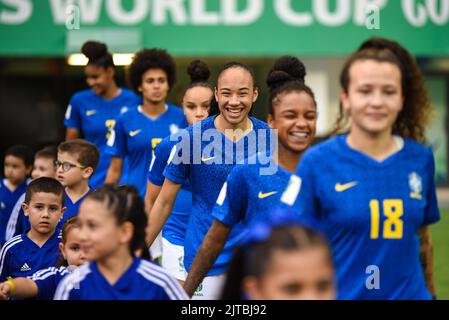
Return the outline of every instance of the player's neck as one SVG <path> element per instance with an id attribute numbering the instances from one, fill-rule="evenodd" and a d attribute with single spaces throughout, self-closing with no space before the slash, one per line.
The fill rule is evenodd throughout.
<path id="1" fill-rule="evenodd" d="M 88 181 L 83 181 L 83 182 L 73 186 L 68 187 L 70 186 L 65 187 L 65 191 L 67 195 L 72 201 L 74 203 L 76 202 L 86 194 L 89 190 L 89 186 L 87 182 Z"/>
<path id="2" fill-rule="evenodd" d="M 99 261 L 97 261 L 97 266 L 99 270 L 110 285 L 114 285 L 126 271 L 130 266 L 133 262 L 133 257 L 130 255 L 128 246 L 121 246 L 117 251 L 110 256 Z"/>
<path id="3" fill-rule="evenodd" d="M 347 142 L 350 147 L 367 155 L 378 161 L 383 161 L 391 155 L 397 152 L 397 147 L 394 141 L 393 136 L 390 132 L 386 132 L 375 135 L 370 134 L 352 127 L 351 131 L 347 137 Z"/>
<path id="4" fill-rule="evenodd" d="M 54 229 L 51 233 L 45 234 L 39 232 L 32 227 L 31 228 L 29 232 L 28 230 L 27 236 L 30 240 L 34 242 L 37 246 L 42 247 L 51 237 L 54 233 L 55 231 Z"/>
<path id="5" fill-rule="evenodd" d="M 114 83 L 110 85 L 102 96 L 105 100 L 110 100 L 114 98 L 119 95 L 121 91 L 119 87 L 117 86 L 115 82 Z"/>
<path id="6" fill-rule="evenodd" d="M 293 151 L 286 148 L 281 144 L 279 142 L 278 146 L 277 155 L 277 162 L 279 166 L 291 173 L 295 173 L 299 161 L 302 154 L 303 153 L 293 152 Z M 276 161 L 276 159 L 273 160 Z"/>
<path id="7" fill-rule="evenodd" d="M 247 116 L 241 123 L 234 124 L 227 122 L 224 117 L 220 114 L 215 118 L 214 123 L 216 129 L 225 135 L 234 142 L 239 140 L 247 134 L 253 129 L 253 125 L 251 120 Z"/>
<path id="8" fill-rule="evenodd" d="M 163 113 L 166 111 L 166 104 L 164 100 L 159 102 L 155 102 L 149 101 L 144 99 L 142 106 L 141 104 L 141 109 L 144 114 L 149 117 L 153 119 L 158 117 Z"/>

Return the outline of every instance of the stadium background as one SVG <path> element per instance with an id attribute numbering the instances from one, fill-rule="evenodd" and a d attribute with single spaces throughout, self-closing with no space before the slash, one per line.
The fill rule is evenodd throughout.
<path id="1" fill-rule="evenodd" d="M 82 66 L 69 65 L 67 58 L 78 51 L 84 40 L 95 40 L 106 42 L 112 53 L 131 53 L 144 47 L 160 47 L 168 49 L 177 59 L 178 82 L 172 90 L 168 100 L 179 104 L 180 97 L 187 82 L 186 67 L 193 58 L 201 58 L 211 66 L 213 76 L 224 61 L 241 60 L 254 66 L 261 91 L 254 113 L 258 118 L 265 119 L 267 91 L 263 81 L 275 58 L 280 55 L 291 54 L 298 56 L 307 65 L 308 73 L 306 80 L 316 93 L 319 106 L 318 136 L 323 137 L 332 127 L 332 123 L 338 110 L 339 72 L 345 57 L 369 36 L 383 36 L 398 40 L 414 54 L 424 73 L 435 112 L 427 138 L 435 153 L 439 203 L 442 210 L 442 220 L 432 228 L 435 245 L 435 267 L 438 296 L 449 300 L 449 146 L 447 142 L 449 134 L 449 0 L 311 0 L 305 1 L 283 0 L 49 0 L 0 0 L 0 150 L 2 154 L 9 146 L 19 143 L 28 144 L 36 150 L 45 145 L 58 143 L 64 136 L 63 117 L 68 100 L 74 92 L 86 88 Z M 117 69 L 118 85 L 126 86 L 124 68 L 120 65 Z"/>

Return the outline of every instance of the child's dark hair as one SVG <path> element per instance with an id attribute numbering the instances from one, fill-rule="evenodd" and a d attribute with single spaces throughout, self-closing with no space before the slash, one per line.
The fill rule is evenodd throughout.
<path id="1" fill-rule="evenodd" d="M 109 67 L 115 68 L 112 55 L 108 50 L 106 44 L 100 42 L 94 41 L 87 41 L 82 45 L 81 51 L 89 60 L 87 65 L 93 65 L 98 67 L 102 67 L 106 69 Z"/>
<path id="2" fill-rule="evenodd" d="M 242 287 L 242 280 L 248 276 L 253 276 L 259 278 L 265 273 L 272 257 L 273 253 L 278 250 L 287 251 L 292 251 L 308 249 L 314 247 L 324 247 L 329 253 L 329 263 L 332 264 L 332 259 L 328 245 L 324 237 L 314 230 L 308 227 L 299 225 L 287 225 L 283 226 L 272 227 L 270 235 L 264 240 L 252 242 L 246 245 L 241 245 L 236 248 L 235 253 L 228 270 L 227 277 L 223 290 L 221 300 L 230 300 L 241 299 L 245 296 Z"/>
<path id="3" fill-rule="evenodd" d="M 34 158 L 36 159 L 39 158 L 44 158 L 54 160 L 58 159 L 57 158 L 57 154 L 58 150 L 56 146 L 50 145 L 52 146 L 47 146 L 43 148 L 37 152 L 36 153 Z"/>
<path id="4" fill-rule="evenodd" d="M 145 212 L 143 200 L 141 198 L 136 188 L 129 185 L 118 186 L 110 185 L 104 185 L 87 196 L 86 198 L 95 201 L 103 203 L 114 216 L 118 225 L 120 225 L 126 222 L 131 222 L 134 228 L 133 235 L 130 244 L 130 249 L 131 255 L 134 255 L 134 251 L 145 247 L 145 230 L 147 223 L 147 216 Z"/>
<path id="5" fill-rule="evenodd" d="M 81 139 L 74 139 L 68 141 L 62 142 L 58 147 L 58 152 L 65 152 L 76 157 L 79 164 L 85 167 L 92 167 L 94 171 L 98 165 L 99 157 L 99 152 L 97 147 L 93 144 L 85 140 Z"/>
<path id="6" fill-rule="evenodd" d="M 214 91 L 213 85 L 209 82 L 210 74 L 210 70 L 207 64 L 200 60 L 193 60 L 189 65 L 187 69 L 187 74 L 188 72 L 190 78 L 190 82 L 185 91 L 185 92 L 192 88 L 199 87 L 209 88 L 213 93 Z M 214 95 L 212 94 L 209 111 L 209 116 L 215 115 L 219 113 L 218 105 L 215 99 Z"/>
<path id="7" fill-rule="evenodd" d="M 219 71 L 217 75 L 217 80 L 216 82 L 218 87 L 218 81 L 222 73 L 228 69 L 235 68 L 240 68 L 246 70 L 250 75 L 252 79 L 253 85 L 254 90 L 258 87 L 257 84 L 255 74 L 252 68 L 248 65 L 244 63 L 235 61 L 231 61 L 231 62 L 226 63 Z"/>
<path id="8" fill-rule="evenodd" d="M 14 157 L 22 159 L 26 167 L 29 167 L 33 165 L 34 157 L 34 153 L 32 149 L 28 146 L 24 145 L 14 145 L 7 149 L 4 156 L 5 158 L 8 156 L 14 156 Z"/>
<path id="9" fill-rule="evenodd" d="M 393 126 L 393 134 L 397 134 L 407 138 L 423 142 L 425 130 L 431 114 L 431 106 L 428 97 L 422 73 L 419 68 L 416 61 L 408 51 L 397 42 L 382 38 L 371 38 L 362 43 L 358 50 L 351 55 L 344 65 L 340 75 L 340 84 L 343 91 L 347 93 L 348 91 L 350 79 L 350 68 L 355 62 L 369 60 L 392 63 L 398 67 L 401 73 L 402 94 L 404 99 L 404 105 Z M 344 113 L 342 104 L 340 102 L 340 112 L 335 124 L 334 134 L 339 132 L 345 125 L 347 121 Z"/>
<path id="10" fill-rule="evenodd" d="M 30 183 L 27 187 L 25 195 L 25 203 L 29 204 L 32 198 L 33 194 L 40 192 L 45 193 L 51 193 L 61 197 L 61 207 L 64 207 L 65 203 L 65 192 L 64 188 L 58 180 L 48 177 L 41 177 L 34 180 L 30 182 Z"/>
<path id="11" fill-rule="evenodd" d="M 305 92 L 312 98 L 315 105 L 317 105 L 313 91 L 305 83 L 306 69 L 303 63 L 298 58 L 291 56 L 283 56 L 275 61 L 274 65 L 267 76 L 266 83 L 270 90 L 270 93 L 268 107 L 268 112 L 274 119 L 274 107 L 278 104 L 279 100 L 278 97 L 282 94 L 293 92 Z"/>
<path id="12" fill-rule="evenodd" d="M 67 237 L 70 231 L 74 229 L 75 228 L 79 228 L 78 219 L 79 218 L 75 215 L 66 220 L 63 225 L 61 230 L 62 238 L 61 242 L 65 245 L 67 241 Z M 62 254 L 61 255 L 56 265 L 58 267 L 64 266 L 68 266 L 68 261 L 64 258 Z"/>
<path id="13" fill-rule="evenodd" d="M 175 62 L 173 58 L 167 51 L 163 49 L 154 48 L 152 49 L 143 49 L 136 53 L 131 64 L 130 65 L 128 71 L 128 80 L 130 85 L 135 92 L 140 94 L 138 88 L 141 86 L 143 74 L 148 70 L 153 69 L 162 69 L 166 73 L 169 86 L 170 90 L 176 81 L 176 66 Z"/>

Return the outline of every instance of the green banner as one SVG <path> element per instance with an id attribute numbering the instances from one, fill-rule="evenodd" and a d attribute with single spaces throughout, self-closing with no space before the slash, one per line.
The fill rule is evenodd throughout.
<path id="1" fill-rule="evenodd" d="M 61 56 L 78 51 L 84 40 L 93 39 L 107 42 L 112 52 L 133 52 L 143 47 L 162 47 L 179 56 L 274 56 L 282 54 L 325 56 L 344 55 L 354 50 L 362 40 L 372 36 L 381 36 L 398 40 L 416 55 L 439 56 L 449 55 L 449 0 L 0 0 L 0 56 Z"/>

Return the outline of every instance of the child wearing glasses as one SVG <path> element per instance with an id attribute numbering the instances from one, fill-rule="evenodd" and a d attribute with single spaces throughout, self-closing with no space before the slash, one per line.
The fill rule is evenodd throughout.
<path id="1" fill-rule="evenodd" d="M 59 232 L 55 232 L 58 222 L 63 216 L 65 209 L 64 203 L 65 199 L 64 188 L 57 180 L 47 177 L 41 177 L 31 182 L 26 189 L 25 201 L 23 204 L 23 209 L 30 222 L 30 229 L 26 232 L 11 239 L 5 243 L 0 253 L 0 282 L 5 281 L 9 277 L 25 277 L 30 276 L 37 271 L 49 267 L 54 266 L 58 259 L 59 247 Z"/>
<path id="2" fill-rule="evenodd" d="M 64 215 L 58 225 L 59 230 L 67 219 L 77 214 L 81 203 L 86 196 L 94 190 L 87 183 L 94 172 L 99 160 L 99 152 L 97 147 L 93 144 L 87 141 L 80 139 L 75 139 L 61 143 L 58 147 L 58 154 L 55 162 L 57 179 L 65 188 L 65 200 L 67 209 Z"/>

